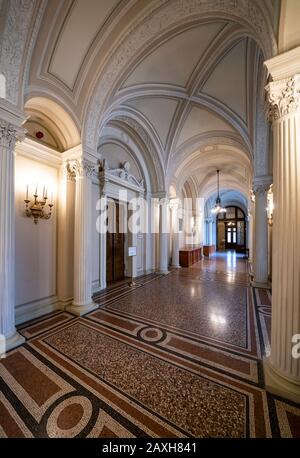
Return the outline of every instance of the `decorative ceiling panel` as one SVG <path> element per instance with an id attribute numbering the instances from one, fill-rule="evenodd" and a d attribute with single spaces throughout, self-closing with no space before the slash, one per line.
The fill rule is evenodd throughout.
<path id="1" fill-rule="evenodd" d="M 94 39 L 104 24 L 107 19 L 119 2 L 119 0 L 87 0 L 75 0 L 69 10 L 59 34 L 51 59 L 49 69 L 49 73 L 55 76 L 64 83 L 71 89 L 73 86 L 83 61 Z"/>
<path id="2" fill-rule="evenodd" d="M 201 91 L 221 101 L 230 108 L 246 122 L 247 122 L 247 114 L 246 103 L 247 97 L 246 66 L 246 59 L 247 53 L 246 44 L 246 40 L 242 40 L 227 53 L 217 65 L 207 81 Z"/>
<path id="3" fill-rule="evenodd" d="M 168 133 L 170 128 L 171 122 L 175 112 L 177 106 L 177 102 L 173 99 L 153 97 L 145 97 L 141 98 L 135 99 L 126 104 L 136 109 L 142 113 L 149 121 L 152 124 L 161 140 L 162 144 L 165 145 Z"/>
<path id="4" fill-rule="evenodd" d="M 225 131 L 234 132 L 230 125 L 222 119 L 216 115 L 204 109 L 193 107 L 192 108 L 184 123 L 182 128 L 178 139 L 177 146 L 179 146 L 186 141 L 191 138 L 198 135 L 214 131 Z"/>
<path id="5" fill-rule="evenodd" d="M 185 87 L 190 76 L 197 63 L 207 48 L 225 24 L 219 22 L 206 24 L 192 28 L 181 33 L 170 39 L 152 51 L 135 69 L 130 75 L 125 82 L 124 87 L 146 83 L 155 83 L 175 85 Z"/>

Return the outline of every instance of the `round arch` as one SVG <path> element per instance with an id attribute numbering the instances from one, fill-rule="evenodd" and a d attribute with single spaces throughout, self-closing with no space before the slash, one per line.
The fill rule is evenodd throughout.
<path id="1" fill-rule="evenodd" d="M 81 140 L 80 132 L 73 118 L 66 109 L 56 102 L 49 98 L 38 96 L 27 99 L 25 106 L 25 110 L 28 115 L 33 118 L 37 117 L 41 122 L 56 138 L 60 146 L 62 151 L 67 150 L 80 144 Z"/>
<path id="2" fill-rule="evenodd" d="M 245 30 L 245 35 L 253 37 L 263 50 L 266 58 L 271 57 L 276 51 L 276 43 L 271 25 L 267 19 L 268 15 L 263 4 L 255 0 L 245 0 L 241 6 L 238 2 L 232 5 L 231 0 L 226 0 L 220 4 L 212 2 L 211 4 L 199 2 L 189 6 L 189 2 L 183 2 L 175 0 L 156 9 L 145 17 L 140 17 L 135 26 L 115 49 L 105 68 L 101 70 L 101 74 L 92 90 L 90 91 L 85 110 L 83 143 L 91 148 L 95 148 L 103 117 L 108 102 L 111 98 L 116 86 L 121 80 L 124 73 L 129 66 L 133 65 L 135 60 L 143 55 L 143 50 L 158 40 L 162 39 L 165 34 L 169 34 L 181 27 L 187 27 L 190 23 L 207 19 L 213 17 L 220 20 L 224 19 L 241 25 Z"/>

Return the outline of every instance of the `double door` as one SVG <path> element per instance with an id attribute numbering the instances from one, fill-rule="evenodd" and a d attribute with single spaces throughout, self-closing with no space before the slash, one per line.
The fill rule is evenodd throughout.
<path id="1" fill-rule="evenodd" d="M 236 249 L 237 241 L 237 228 L 236 223 L 231 223 L 227 224 L 226 223 L 225 234 L 225 249 Z"/>

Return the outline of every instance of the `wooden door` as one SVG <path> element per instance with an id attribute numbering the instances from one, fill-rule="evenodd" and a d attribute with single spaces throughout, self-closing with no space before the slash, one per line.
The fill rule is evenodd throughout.
<path id="1" fill-rule="evenodd" d="M 113 232 L 107 232 L 107 246 L 106 265 L 107 283 L 114 281 L 120 280 L 124 278 L 124 234 L 120 232 L 120 206 L 118 202 L 113 202 L 113 211 L 108 212 L 109 216 L 110 217 L 115 219 L 114 224 L 109 224 L 109 227 L 113 228 Z"/>

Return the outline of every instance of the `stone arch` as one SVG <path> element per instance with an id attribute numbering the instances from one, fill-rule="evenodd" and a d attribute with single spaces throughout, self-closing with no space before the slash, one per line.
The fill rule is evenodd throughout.
<path id="1" fill-rule="evenodd" d="M 45 127 L 46 130 L 51 132 L 52 137 L 56 139 L 58 148 L 60 151 L 64 151 L 81 144 L 80 131 L 74 119 L 66 109 L 56 102 L 49 98 L 36 96 L 28 99 L 25 105 L 25 112 L 29 115 L 29 119 L 37 120 L 37 123 Z"/>
<path id="2" fill-rule="evenodd" d="M 130 144 L 134 155 L 146 172 L 145 173 L 149 176 L 148 183 L 148 187 L 154 192 L 166 191 L 164 169 L 160 152 L 155 138 L 151 133 L 147 125 L 143 124 L 143 120 L 137 118 L 134 114 L 124 110 L 119 110 L 110 114 L 105 121 L 105 126 L 101 129 L 105 139 L 105 129 L 112 127 L 119 130 L 118 136 L 126 135 L 127 140 Z M 100 136 L 100 143 L 102 142 L 101 135 Z"/>
<path id="3" fill-rule="evenodd" d="M 83 143 L 92 149 L 96 147 L 98 135 L 106 105 L 115 85 L 120 79 L 122 74 L 145 46 L 161 37 L 164 33 L 189 22 L 211 17 L 213 14 L 215 18 L 230 20 L 239 23 L 244 26 L 249 35 L 254 37 L 264 51 L 265 57 L 271 57 L 276 51 L 276 43 L 272 29 L 267 17 L 264 4 L 255 0 L 245 0 L 242 4 L 228 0 L 210 3 L 196 2 L 192 0 L 185 2 L 175 0 L 156 9 L 147 17 L 140 18 L 121 43 L 115 50 L 101 74 L 94 89 L 90 92 L 88 104 L 87 115 L 84 120 Z"/>

